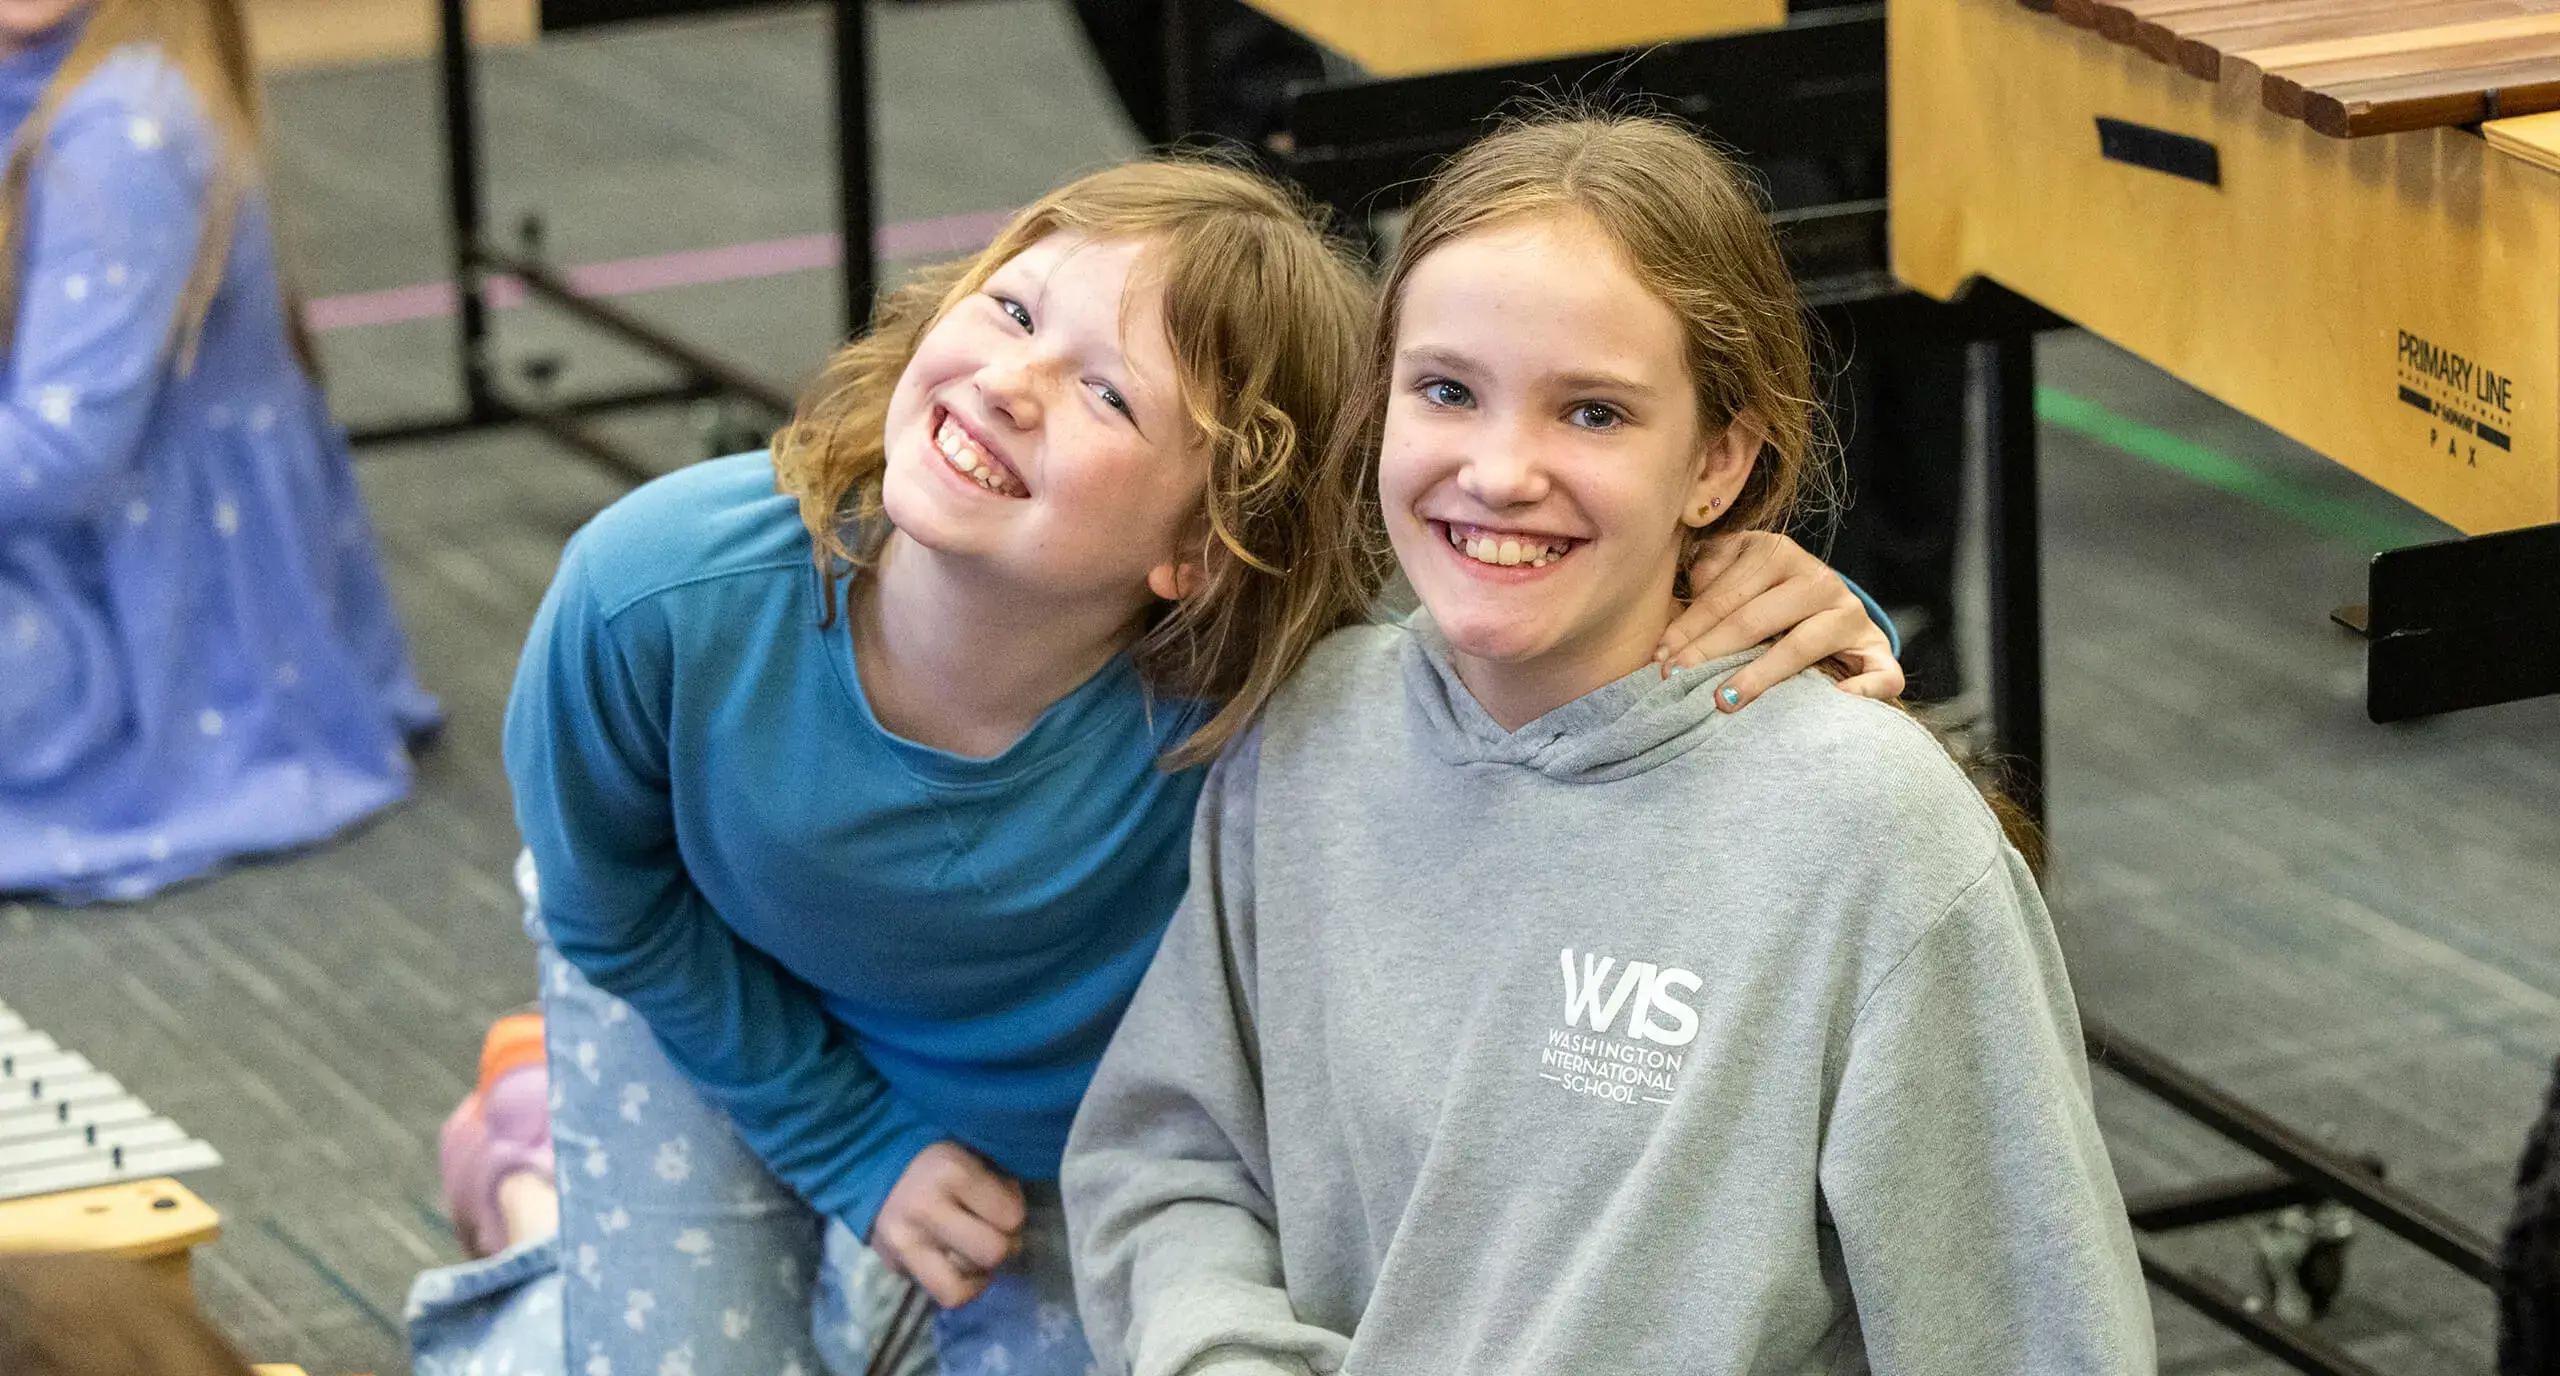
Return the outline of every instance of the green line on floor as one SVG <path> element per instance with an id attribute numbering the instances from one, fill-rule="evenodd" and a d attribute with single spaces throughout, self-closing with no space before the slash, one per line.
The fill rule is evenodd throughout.
<path id="1" fill-rule="evenodd" d="M 2038 419 L 2217 489 L 2235 495 L 2326 535 L 2376 551 L 2448 538 L 2448 531 L 2402 519 L 2296 485 L 2217 450 L 2122 415 L 2094 401 L 2054 387 L 2039 386 L 2035 395 Z"/>

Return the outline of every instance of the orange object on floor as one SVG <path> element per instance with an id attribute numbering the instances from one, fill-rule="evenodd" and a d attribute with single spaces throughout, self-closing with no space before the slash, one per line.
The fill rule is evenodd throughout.
<path id="1" fill-rule="evenodd" d="M 542 1014 L 536 1012 L 523 1012 L 502 1017 L 491 1026 L 484 1039 L 478 1075 L 478 1089 L 485 1092 L 507 1073 L 523 1066 L 541 1064 L 546 1056 Z"/>

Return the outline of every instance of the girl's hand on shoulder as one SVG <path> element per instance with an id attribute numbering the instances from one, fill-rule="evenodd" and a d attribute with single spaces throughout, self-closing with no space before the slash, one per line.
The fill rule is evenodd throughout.
<path id="1" fill-rule="evenodd" d="M 985 1289 L 994 1270 L 1018 1253 L 1026 1214 L 1021 1186 L 968 1148 L 946 1140 L 927 1147 L 910 1162 L 878 1212 L 871 1231 L 870 1246 L 893 1271 L 916 1280 L 936 1303 L 947 1309 L 965 1305 Z"/>
<path id="2" fill-rule="evenodd" d="M 1847 670 L 1838 687 L 1880 701 L 1900 696 L 1905 679 L 1885 631 L 1874 623 L 1864 604 L 1829 566 L 1783 534 L 1753 531 L 1722 536 L 1710 543 L 1688 573 L 1693 600 L 1665 631 L 1655 657 L 1666 669 L 1691 667 L 1775 639 L 1766 654 L 1735 673 L 1718 696 L 1719 710 L 1737 711 L 1769 687 L 1826 660 L 1837 660 Z"/>

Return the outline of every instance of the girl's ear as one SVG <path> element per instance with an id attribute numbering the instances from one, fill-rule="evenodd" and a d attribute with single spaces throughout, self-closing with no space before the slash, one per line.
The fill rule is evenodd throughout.
<path id="1" fill-rule="evenodd" d="M 1682 513 L 1682 524 L 1702 529 L 1714 523 L 1732 504 L 1751 475 L 1768 434 L 1768 426 L 1756 411 L 1745 407 L 1721 433 L 1708 439 L 1700 455 L 1700 471 Z"/>
<path id="2" fill-rule="evenodd" d="M 1147 575 L 1148 588 L 1159 598 L 1168 601 L 1180 601 L 1190 596 L 1197 590 L 1202 578 L 1201 566 L 1194 562 L 1168 562 L 1152 568 Z"/>

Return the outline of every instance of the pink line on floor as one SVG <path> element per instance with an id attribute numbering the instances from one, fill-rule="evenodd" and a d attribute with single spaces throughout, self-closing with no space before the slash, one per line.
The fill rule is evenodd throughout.
<path id="1" fill-rule="evenodd" d="M 582 292 L 604 297 L 761 278 L 834 267 L 840 260 L 838 235 L 818 233 L 602 261 L 570 268 L 568 278 Z M 305 305 L 305 319 L 315 333 L 450 317 L 457 309 L 458 295 L 451 282 L 432 282 L 314 299 Z M 885 224 L 874 232 L 875 257 L 885 262 L 952 256 L 973 251 L 988 243 L 1014 213 L 1007 209 Z M 501 310 L 521 304 L 525 292 L 513 279 L 497 278 L 490 283 L 490 302 Z"/>

